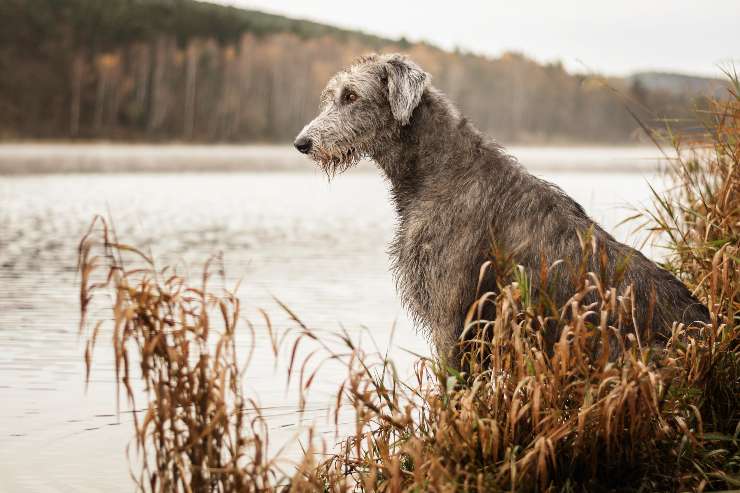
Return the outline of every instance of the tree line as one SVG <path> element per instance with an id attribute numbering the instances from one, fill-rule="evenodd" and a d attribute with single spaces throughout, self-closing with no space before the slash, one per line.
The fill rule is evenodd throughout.
<path id="1" fill-rule="evenodd" d="M 357 56 L 372 51 L 405 51 L 432 75 L 434 84 L 447 93 L 468 117 L 483 130 L 504 141 L 552 141 L 624 142 L 635 138 L 638 127 L 634 115 L 657 126 L 656 115 L 684 121 L 690 106 L 685 95 L 649 90 L 632 81 L 570 74 L 559 63 L 541 64 L 513 52 L 494 59 L 461 52 L 448 52 L 424 43 L 391 40 L 270 14 L 184 0 L 3 0 L 0 11 L 0 139 L 47 138 L 261 142 L 289 141 L 316 112 L 319 93 L 330 76 Z"/>

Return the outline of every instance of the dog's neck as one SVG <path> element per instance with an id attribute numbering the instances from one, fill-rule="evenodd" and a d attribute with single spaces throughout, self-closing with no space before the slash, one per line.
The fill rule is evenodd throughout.
<path id="1" fill-rule="evenodd" d="M 462 166 L 475 161 L 470 159 L 471 154 L 480 153 L 484 144 L 484 139 L 481 133 L 461 115 L 441 92 L 433 88 L 428 88 L 425 92 L 408 125 L 403 126 L 387 141 L 378 143 L 378 150 L 372 157 L 390 180 L 393 198 L 399 214 L 403 214 L 409 202 L 418 196 L 423 187 L 432 183 L 448 182 L 455 177 L 466 173 Z"/>

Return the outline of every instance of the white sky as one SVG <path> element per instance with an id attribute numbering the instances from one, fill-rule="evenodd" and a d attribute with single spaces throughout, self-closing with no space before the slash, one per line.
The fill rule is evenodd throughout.
<path id="1" fill-rule="evenodd" d="M 342 0 L 210 0 L 220 3 L 256 9 L 335 25 L 393 38 L 404 36 L 413 41 L 425 40 L 447 49 L 458 47 L 482 54 L 496 56 L 507 50 L 519 51 L 539 61 L 561 60 L 570 71 L 596 71 L 612 75 L 626 75 L 635 71 L 650 70 L 673 71 L 704 75 L 718 75 L 717 65 L 733 60 L 740 68 L 740 0 L 458 0 L 451 2 L 388 0 L 365 0 L 361 2 Z"/>

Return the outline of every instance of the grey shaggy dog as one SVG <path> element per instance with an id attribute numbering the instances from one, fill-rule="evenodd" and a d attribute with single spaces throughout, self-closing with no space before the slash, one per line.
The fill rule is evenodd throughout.
<path id="1" fill-rule="evenodd" d="M 575 267 L 583 260 L 590 271 L 600 273 L 607 279 L 618 279 L 620 289 L 631 288 L 635 300 L 630 328 L 653 341 L 655 335 L 667 335 L 673 322 L 709 322 L 708 312 L 678 279 L 632 248 L 615 240 L 586 214 L 583 208 L 556 186 L 529 174 L 517 161 L 468 122 L 439 90 L 430 85 L 430 76 L 404 55 L 391 54 L 364 56 L 330 80 L 321 95 L 320 114 L 301 131 L 294 144 L 299 151 L 310 156 L 331 176 L 344 171 L 365 156 L 375 161 L 391 183 L 392 198 L 398 215 L 398 229 L 390 250 L 402 300 L 413 316 L 430 334 L 439 356 L 454 357 L 468 310 L 480 292 L 496 289 L 494 273 L 489 271 L 478 285 L 482 264 L 491 259 L 494 246 L 530 272 L 534 292 L 546 292 L 538 285 L 541 266 L 550 266 L 547 291 L 558 308 L 565 304 L 580 286 Z M 589 233 L 594 240 L 596 255 L 585 255 L 580 240 Z"/>

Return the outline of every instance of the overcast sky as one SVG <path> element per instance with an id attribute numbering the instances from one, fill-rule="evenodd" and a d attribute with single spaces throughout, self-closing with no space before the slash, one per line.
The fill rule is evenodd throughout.
<path id="1" fill-rule="evenodd" d="M 650 70 L 673 71 L 716 76 L 718 64 L 733 60 L 740 67 L 740 0 L 456 0 L 452 2 L 389 0 L 365 0 L 361 2 L 342 0 L 211 0 L 223 3 L 308 19 L 394 38 L 404 36 L 411 40 L 425 40 L 447 49 L 458 47 L 478 53 L 496 56 L 507 50 L 519 51 L 539 61 L 561 60 L 570 71 L 596 71 L 612 75 L 625 75 L 635 71 Z"/>

